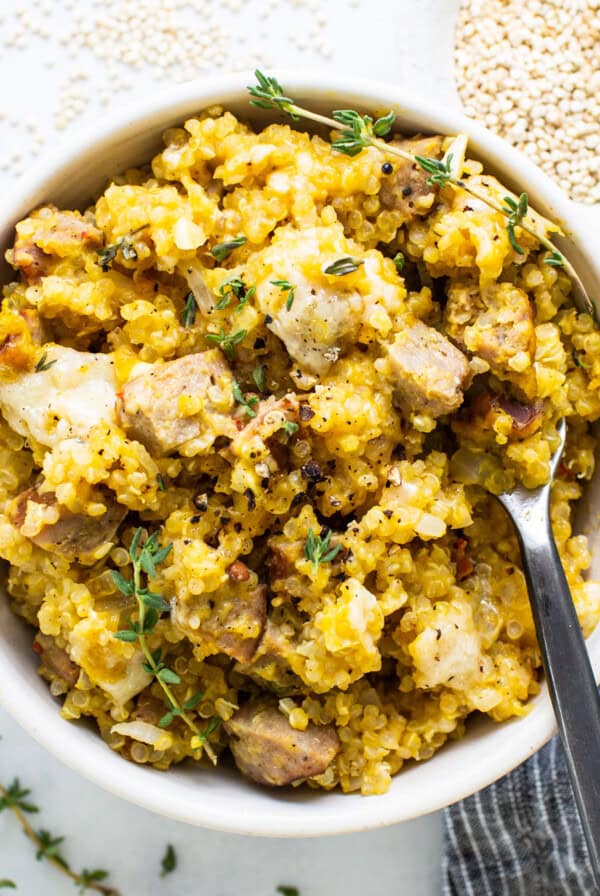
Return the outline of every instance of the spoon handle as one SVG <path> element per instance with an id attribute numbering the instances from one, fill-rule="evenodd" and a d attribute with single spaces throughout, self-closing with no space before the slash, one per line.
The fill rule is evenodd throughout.
<path id="1" fill-rule="evenodd" d="M 549 509 L 550 487 L 546 487 L 530 493 L 526 508 L 516 495 L 503 494 L 500 499 L 510 514 L 516 527 L 536 630 L 546 677 L 570 774 L 570 778 L 586 839 L 596 885 L 600 887 L 600 697 L 566 578 L 553 536 Z"/>

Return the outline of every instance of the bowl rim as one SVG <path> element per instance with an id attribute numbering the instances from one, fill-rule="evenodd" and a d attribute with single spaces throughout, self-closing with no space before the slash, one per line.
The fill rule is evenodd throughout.
<path id="1" fill-rule="evenodd" d="M 507 736 L 491 742 L 491 748 L 467 769 L 457 772 L 449 758 L 453 747 L 446 747 L 433 758 L 440 770 L 440 781 L 433 792 L 424 793 L 413 786 L 413 798 L 394 797 L 393 789 L 373 800 L 356 795 L 335 796 L 327 793 L 318 800 L 273 800 L 273 807 L 252 815 L 243 817 L 228 805 L 211 798 L 211 784 L 205 781 L 207 800 L 187 799 L 179 786 L 172 797 L 165 794 L 174 771 L 166 775 L 131 765 L 107 749 L 98 736 L 97 741 L 105 756 L 73 734 L 52 700 L 42 702 L 27 676 L 14 673 L 16 687 L 0 678 L 0 703 L 37 741 L 75 771 L 114 794 L 157 813 L 192 824 L 229 832 L 276 837 L 318 836 L 370 829 L 390 825 L 433 812 L 481 789 L 522 763 L 548 741 L 556 729 L 546 686 L 534 700 L 534 709 L 524 718 L 502 723 Z M 415 118 L 439 133 L 468 132 L 471 145 L 494 164 L 518 171 L 518 181 L 526 183 L 534 205 L 538 195 L 584 251 L 589 248 L 584 230 L 578 230 L 574 206 L 562 191 L 526 157 L 482 126 L 452 108 L 441 110 L 422 97 L 405 95 L 402 89 L 383 81 L 333 75 L 326 71 L 303 72 L 278 68 L 276 75 L 292 94 L 336 101 L 336 97 L 368 107 L 392 106 L 402 117 Z M 93 126 L 65 140 L 33 168 L 29 176 L 11 189 L 3 202 L 0 224 L 13 223 L 31 210 L 60 180 L 61 175 L 83 154 L 104 143 L 126 138 L 143 122 L 161 132 L 167 117 L 183 117 L 214 103 L 226 104 L 244 96 L 246 84 L 254 82 L 252 73 L 242 72 L 225 75 L 215 75 L 162 90 L 141 100 L 136 97 L 104 117 Z M 600 638 L 594 664 L 597 677 L 600 671 Z M 397 781 L 424 766 L 415 766 L 393 778 Z M 0 661 L 5 652 L 0 638 Z M 117 757 L 119 766 L 108 760 Z M 310 808 L 297 811 L 296 805 Z"/>

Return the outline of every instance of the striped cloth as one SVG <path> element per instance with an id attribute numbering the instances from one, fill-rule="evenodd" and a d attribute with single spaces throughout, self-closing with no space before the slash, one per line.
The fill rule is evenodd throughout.
<path id="1" fill-rule="evenodd" d="M 562 750 L 557 737 L 518 769 L 481 792 L 447 809 L 444 814 L 445 848 L 443 863 L 443 896 L 592 896 L 599 893 L 594 885 L 583 834 L 574 803 Z"/>

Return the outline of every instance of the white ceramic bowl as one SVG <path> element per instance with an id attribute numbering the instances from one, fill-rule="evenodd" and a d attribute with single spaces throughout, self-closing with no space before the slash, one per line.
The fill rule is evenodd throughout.
<path id="1" fill-rule="evenodd" d="M 31 648 L 31 633 L 11 614 L 6 601 L 0 601 L 0 702 L 32 736 L 76 771 L 113 793 L 156 812 L 196 825 L 240 833 L 282 837 L 334 834 L 378 827 L 414 818 L 450 804 L 482 788 L 523 762 L 546 742 L 554 732 L 554 718 L 545 688 L 533 702 L 532 711 L 524 718 L 499 725 L 481 719 L 470 726 L 466 737 L 443 748 L 430 762 L 410 765 L 395 778 L 387 794 L 376 797 L 313 792 L 305 788 L 286 792 L 256 788 L 231 769 L 204 770 L 188 765 L 163 773 L 127 762 L 107 748 L 91 725 L 63 721 L 45 683 L 36 675 L 36 660 Z M 145 161 L 159 148 L 162 130 L 217 102 L 259 122 L 269 121 L 270 114 L 251 109 L 244 86 L 255 79 L 247 74 L 211 78 L 170 89 L 102 121 L 84 135 L 76 136 L 19 182 L 12 195 L 3 201 L 0 216 L 0 255 L 11 242 L 14 223 L 43 201 L 52 201 L 65 207 L 83 206 L 101 190 L 107 178 L 128 166 Z M 575 208 L 530 161 L 484 129 L 454 113 L 426 106 L 390 85 L 316 74 L 277 73 L 289 94 L 317 109 L 348 108 L 379 112 L 392 108 L 398 113 L 398 126 L 408 133 L 433 131 L 450 134 L 465 130 L 471 135 L 471 151 L 516 191 L 527 190 L 532 206 L 561 223 L 571 237 L 564 245 L 588 286 L 600 278 L 600 269 L 586 253 L 585 234 L 578 234 Z M 587 522 L 597 516 L 600 500 L 595 500 L 592 487 L 580 527 L 595 536 Z M 588 642 L 597 675 L 600 668 L 600 633 L 598 629 Z M 5 268 L 0 274 L 5 279 L 11 275 Z M 600 570 L 600 556 L 598 552 L 596 575 Z"/>

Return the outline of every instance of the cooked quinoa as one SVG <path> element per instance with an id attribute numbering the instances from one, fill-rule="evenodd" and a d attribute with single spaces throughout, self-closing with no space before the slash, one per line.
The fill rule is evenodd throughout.
<path id="1" fill-rule="evenodd" d="M 447 739 L 461 737 L 470 715 L 478 711 L 498 722 L 524 714 L 539 687 L 541 663 L 514 531 L 494 495 L 520 481 L 531 487 L 547 481 L 558 419 L 567 416 L 569 437 L 552 498 L 553 530 L 585 634 L 600 618 L 600 588 L 583 577 L 590 560 L 586 537 L 572 534 L 571 512 L 595 466 L 591 423 L 600 417 L 600 332 L 569 301 L 570 282 L 527 233 L 519 233 L 523 255 L 511 248 L 504 217 L 457 189 L 429 187 L 419 170 L 369 147 L 353 158 L 336 154 L 325 140 L 276 123 L 256 133 L 228 112 L 214 108 L 165 133 L 165 147 L 149 166 L 125 172 L 83 213 L 46 206 L 19 223 L 8 259 L 20 277 L 5 287 L 0 323 L 0 554 L 8 563 L 8 591 L 14 610 L 34 628 L 33 645 L 65 720 L 93 717 L 106 744 L 129 760 L 163 769 L 187 758 L 207 765 L 230 748 L 243 773 L 266 785 L 306 782 L 313 787 L 382 794 L 406 761 L 430 759 Z M 201 749 L 179 715 L 163 723 L 169 707 L 161 684 L 144 667 L 140 645 L 113 637 L 137 619 L 136 600 L 119 589 L 113 572 L 131 578 L 130 545 L 138 528 L 172 548 L 147 584 L 169 604 L 147 640 L 178 679 L 171 689 L 201 731 L 209 727 L 208 749 Z M 466 160 L 462 175 L 496 197 L 508 192 L 476 162 Z M 439 159 L 450 143 L 446 137 L 414 137 L 404 147 Z M 339 260 L 345 273 L 326 273 Z"/>

